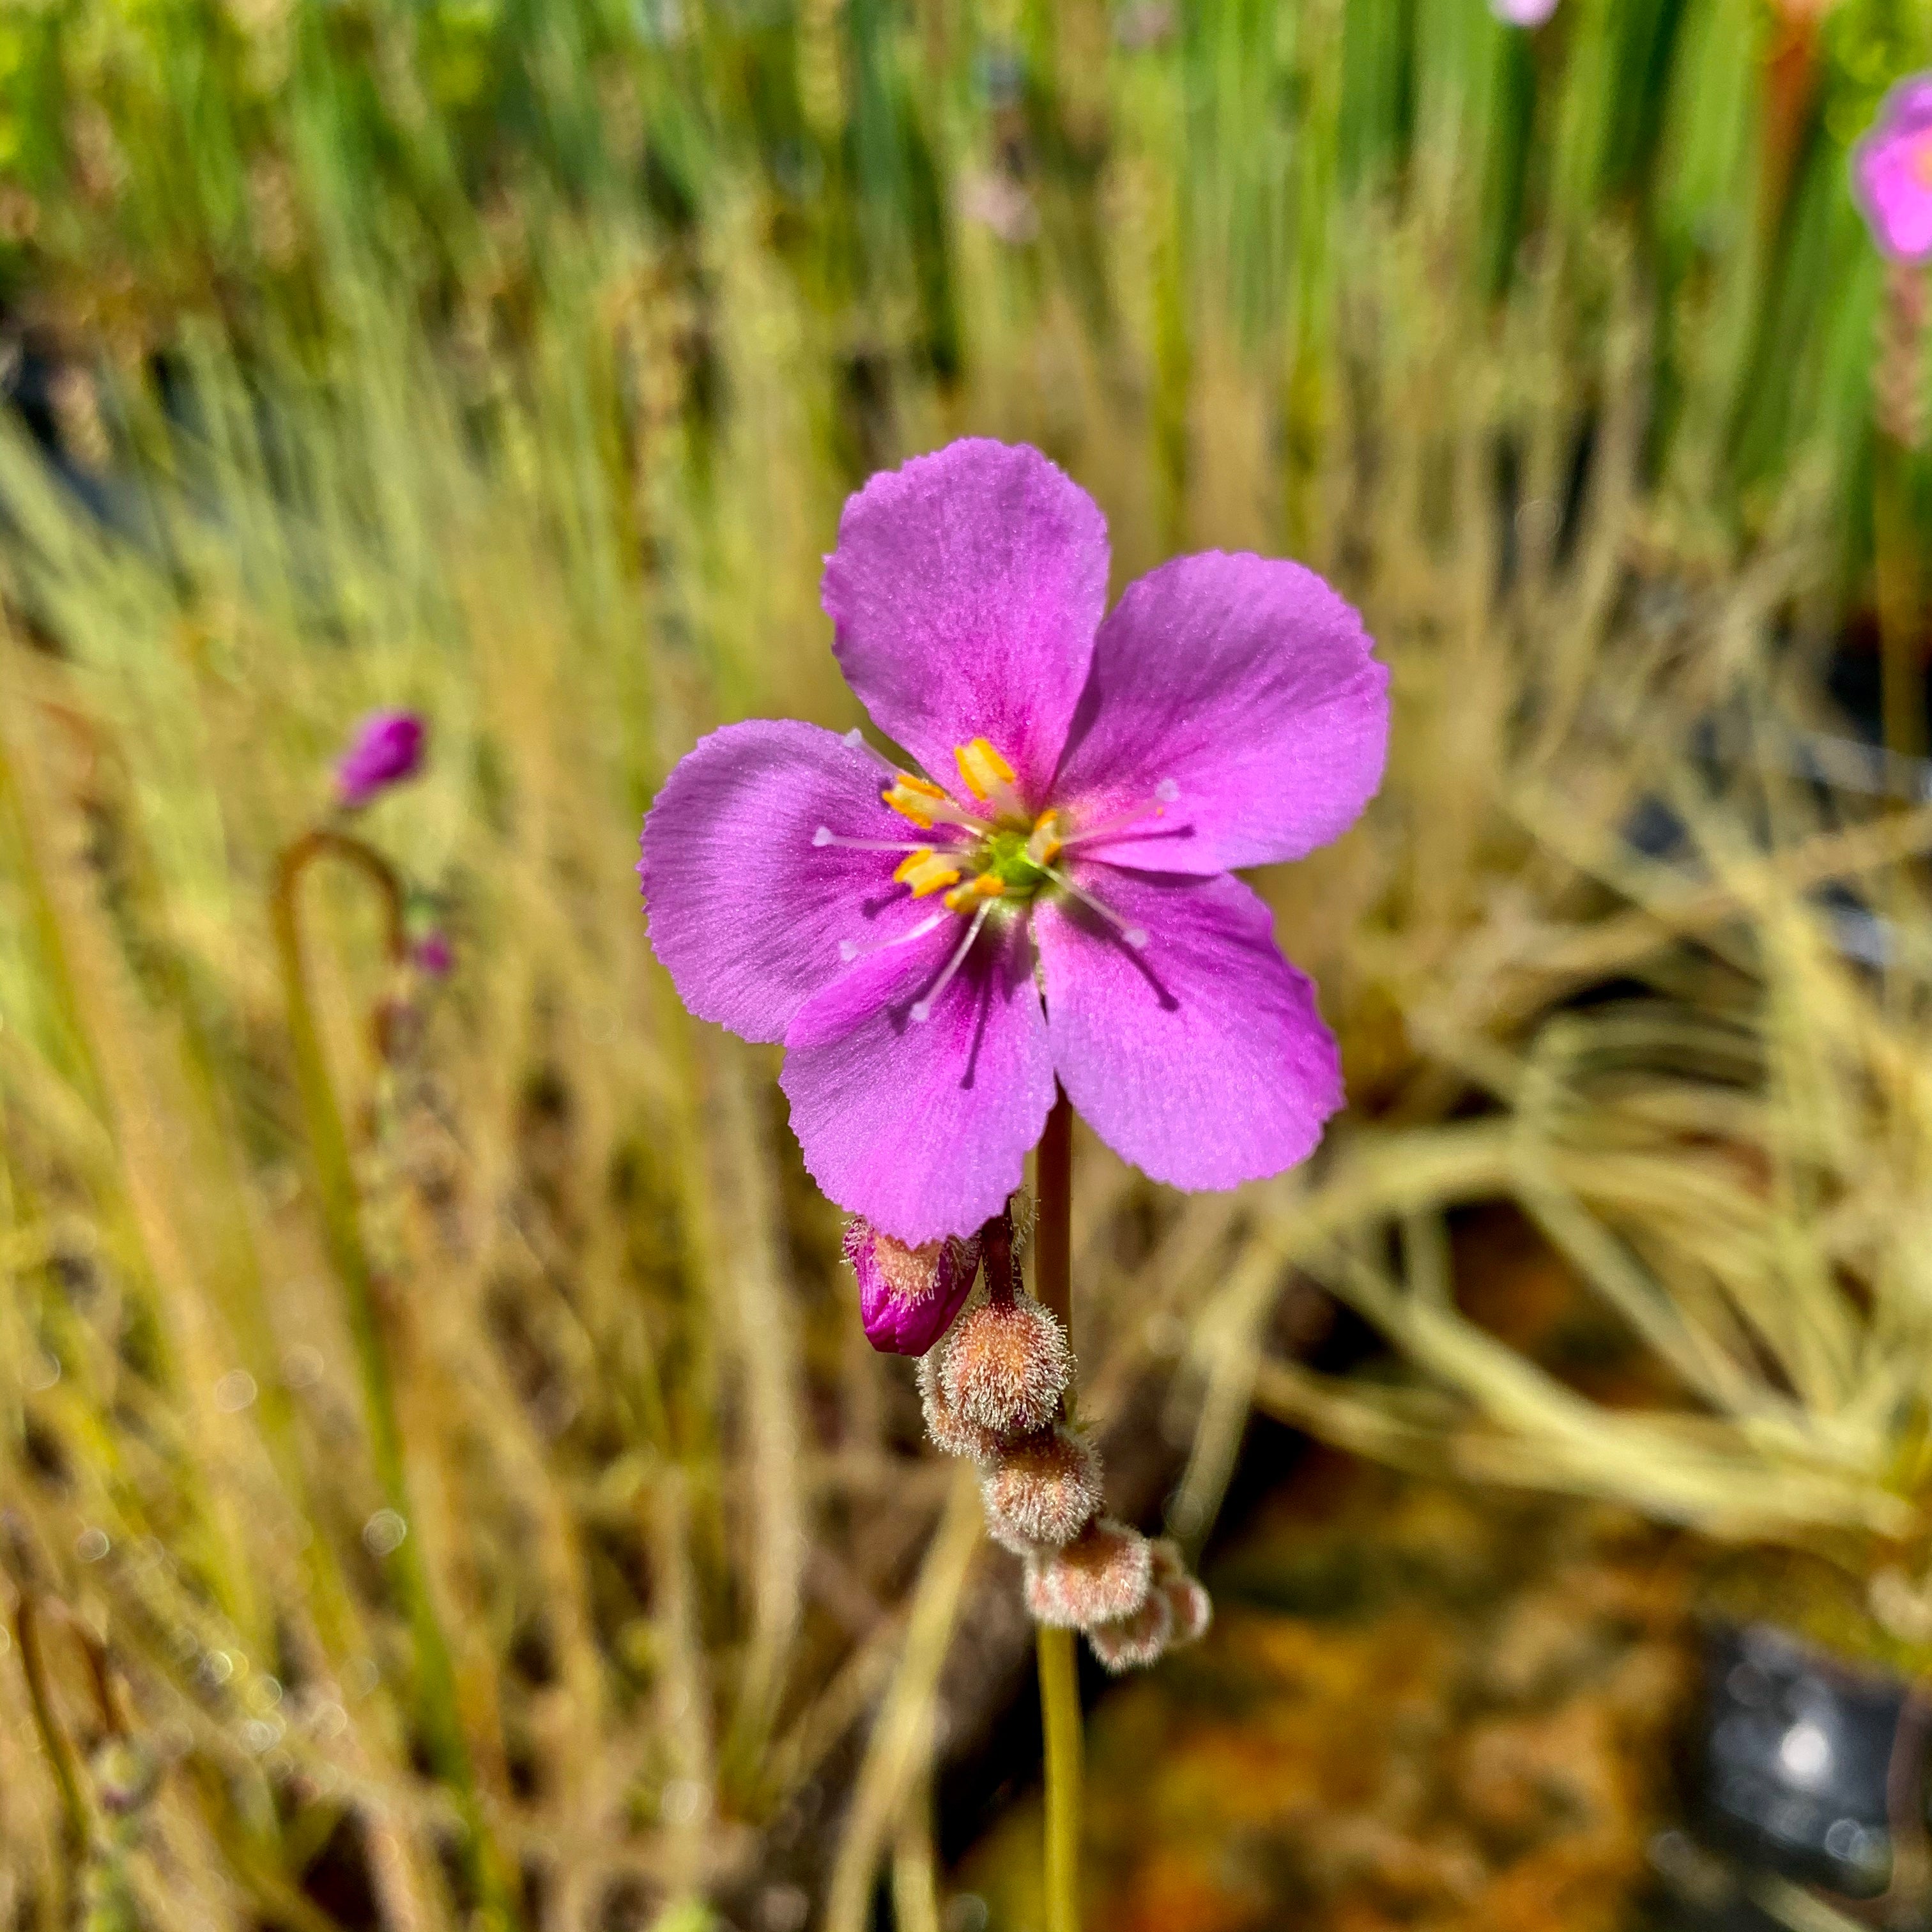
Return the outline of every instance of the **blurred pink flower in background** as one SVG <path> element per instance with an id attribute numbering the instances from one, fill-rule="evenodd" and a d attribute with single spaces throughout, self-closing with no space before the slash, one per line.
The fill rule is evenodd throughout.
<path id="1" fill-rule="evenodd" d="M 1872 127 L 1854 149 L 1851 167 L 1854 192 L 1880 248 L 1894 260 L 1915 264 L 1932 260 L 1932 72 L 1902 80 L 1888 95 Z"/>
<path id="2" fill-rule="evenodd" d="M 1528 28 L 1542 26 L 1552 16 L 1558 0 L 1491 0 L 1491 10 L 1496 18 L 1508 24 Z"/>
<path id="3" fill-rule="evenodd" d="M 401 710 L 374 712 L 361 721 L 336 772 L 338 799 L 344 809 L 359 809 L 385 790 L 414 776 L 420 768 L 426 747 L 426 725 L 419 714 Z"/>

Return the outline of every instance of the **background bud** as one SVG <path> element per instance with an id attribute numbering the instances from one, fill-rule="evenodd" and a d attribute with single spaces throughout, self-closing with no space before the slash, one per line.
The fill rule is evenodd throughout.
<path id="1" fill-rule="evenodd" d="M 1148 1598 L 1151 1580 L 1151 1552 L 1148 1540 L 1136 1532 L 1110 1519 L 1091 1522 L 1073 1542 L 1051 1556 L 1030 1562 L 1024 1584 L 1028 1609 L 1038 1621 L 1050 1626 L 1085 1630 L 1134 1616 Z"/>
<path id="2" fill-rule="evenodd" d="M 1174 1630 L 1174 1618 L 1171 1600 L 1166 1589 L 1151 1589 L 1140 1609 L 1130 1616 L 1096 1626 L 1088 1631 L 1088 1640 L 1097 1658 L 1108 1670 L 1116 1675 L 1154 1664 L 1168 1646 Z"/>
<path id="3" fill-rule="evenodd" d="M 1065 1335 L 1052 1313 L 1024 1295 L 1010 1300 L 988 1301 L 969 1311 L 956 1325 L 940 1355 L 940 1384 L 952 1407 L 968 1420 L 1004 1436 L 1031 1434 L 1054 1421 L 1072 1373 L 1072 1360 Z"/>
<path id="4" fill-rule="evenodd" d="M 946 1238 L 910 1248 L 858 1217 L 848 1225 L 844 1239 L 844 1251 L 858 1279 L 863 1326 L 872 1346 L 881 1352 L 924 1356 L 946 1331 L 970 1292 L 980 1264 L 980 1240 Z"/>
<path id="5" fill-rule="evenodd" d="M 423 718 L 412 711 L 392 710 L 374 712 L 361 721 L 336 772 L 338 802 L 346 809 L 359 809 L 381 791 L 413 776 L 420 767 L 425 748 L 426 728 Z"/>
<path id="6" fill-rule="evenodd" d="M 1039 1546 L 1057 1547 L 1070 1542 L 1098 1511 L 1102 1498 L 1100 1458 L 1088 1439 L 1064 1427 L 1055 1427 L 1003 1447 L 992 1459 L 982 1480 L 982 1492 L 989 1531 L 1003 1545 L 1024 1556 Z"/>

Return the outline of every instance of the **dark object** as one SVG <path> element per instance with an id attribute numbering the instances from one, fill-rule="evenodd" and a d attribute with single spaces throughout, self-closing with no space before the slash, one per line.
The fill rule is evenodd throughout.
<path id="1" fill-rule="evenodd" d="M 1858 1898 L 1876 1897 L 1891 1884 L 1894 1861 L 1894 1760 L 1908 1698 L 1898 1680 L 1857 1673 L 1834 1658 L 1765 1624 L 1717 1630 L 1708 1642 L 1700 1799 L 1711 1838 L 1745 1863 Z M 1913 1762 L 1909 1789 L 1916 1798 L 1918 1766 Z"/>

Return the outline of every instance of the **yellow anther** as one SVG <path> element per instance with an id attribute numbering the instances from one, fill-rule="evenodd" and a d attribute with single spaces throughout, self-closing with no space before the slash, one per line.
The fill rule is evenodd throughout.
<path id="1" fill-rule="evenodd" d="M 1030 834 L 1026 847 L 1026 856 L 1034 865 L 1043 866 L 1050 863 L 1062 848 L 1064 842 L 1060 835 L 1060 814 L 1055 810 L 1048 810 L 1040 815 Z"/>
<path id="2" fill-rule="evenodd" d="M 944 790 L 922 777 L 902 772 L 896 774 L 894 784 L 881 794 L 881 801 L 922 830 L 930 828 L 934 821 L 934 805 L 944 806 L 949 802 Z"/>
<path id="3" fill-rule="evenodd" d="M 998 787 L 1013 783 L 1016 775 L 1012 767 L 987 739 L 980 736 L 968 744 L 955 748 L 955 757 L 963 781 L 976 800 L 987 800 Z"/>
<path id="4" fill-rule="evenodd" d="M 957 886 L 946 893 L 944 903 L 946 910 L 957 914 L 975 910 L 980 903 L 1004 896 L 1006 889 L 1003 881 L 992 874 L 981 874 Z"/>
<path id="5" fill-rule="evenodd" d="M 896 881 L 908 885 L 915 897 L 924 897 L 957 883 L 962 876 L 958 870 L 932 848 L 920 848 L 906 856 L 896 869 L 893 876 Z"/>

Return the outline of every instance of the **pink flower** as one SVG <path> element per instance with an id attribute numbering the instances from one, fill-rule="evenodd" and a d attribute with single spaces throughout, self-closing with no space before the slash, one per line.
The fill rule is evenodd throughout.
<path id="1" fill-rule="evenodd" d="M 874 1348 L 884 1353 L 923 1355 L 947 1329 L 971 1292 L 981 1260 L 980 1239 L 940 1238 L 912 1247 L 895 1240 L 860 1218 L 847 1227 L 844 1250 L 858 1278 L 864 1329 Z"/>
<path id="2" fill-rule="evenodd" d="M 338 801 L 345 809 L 360 809 L 382 791 L 414 776 L 421 766 L 425 747 L 426 725 L 419 715 L 409 711 L 388 710 L 370 714 L 362 720 L 335 772 Z"/>
<path id="3" fill-rule="evenodd" d="M 1534 28 L 1544 24 L 1554 14 L 1558 0 L 1491 0 L 1491 10 L 1496 18 L 1508 24 L 1526 28 Z"/>
<path id="4" fill-rule="evenodd" d="M 694 1014 L 788 1050 L 782 1080 L 808 1168 L 830 1198 L 908 1245 L 976 1232 L 1016 1187 L 1060 1083 L 1101 1138 L 1154 1178 L 1189 1189 L 1225 1189 L 1304 1159 L 1342 1096 L 1338 1058 L 1307 980 L 1281 957 L 1267 907 L 1228 869 L 1299 857 L 1346 829 L 1380 782 L 1388 729 L 1387 680 L 1354 610 L 1299 565 L 1218 552 L 1174 560 L 1137 581 L 1104 620 L 1109 546 L 1098 507 L 1036 450 L 971 440 L 876 476 L 847 504 L 822 587 L 841 666 L 876 723 L 923 769 L 895 767 L 862 740 L 790 722 L 751 721 L 710 734 L 673 772 L 645 822 L 640 866 L 654 949 Z"/>
<path id="5" fill-rule="evenodd" d="M 1901 81 L 1888 95 L 1872 127 L 1857 144 L 1851 161 L 1854 193 L 1880 249 L 1894 260 L 1916 265 L 1932 259 L 1932 73 Z"/>

